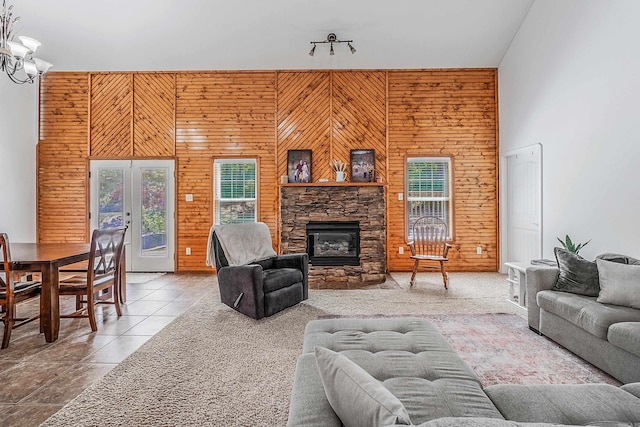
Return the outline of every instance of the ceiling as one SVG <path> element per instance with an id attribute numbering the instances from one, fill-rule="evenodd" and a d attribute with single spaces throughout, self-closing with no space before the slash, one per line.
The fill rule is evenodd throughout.
<path id="1" fill-rule="evenodd" d="M 28 35 L 42 41 L 39 56 L 55 64 L 52 71 L 113 71 L 244 69 L 357 69 L 497 67 L 534 0 L 233 0 L 7 0 L 14 5 L 14 13 L 22 17 L 16 34 Z M 318 45 L 314 58 L 308 55 L 312 41 L 323 41 L 331 31 L 341 39 L 352 39 L 357 52 L 353 56 L 345 45 L 335 45 L 335 56 L 330 56 L 328 45 Z"/>

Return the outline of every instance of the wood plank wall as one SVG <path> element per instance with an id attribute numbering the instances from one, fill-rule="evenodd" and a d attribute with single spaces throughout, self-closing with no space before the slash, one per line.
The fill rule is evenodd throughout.
<path id="1" fill-rule="evenodd" d="M 138 157 L 169 157 L 175 155 L 175 105 L 176 101 L 175 90 L 175 76 L 171 74 L 158 73 L 154 74 L 134 74 L 133 79 L 133 156 Z"/>
<path id="2" fill-rule="evenodd" d="M 347 71 L 343 72 L 332 72 L 332 132 L 331 157 L 350 164 L 350 151 L 354 149 L 374 149 L 376 158 L 375 171 L 386 183 L 386 158 L 387 154 L 386 139 L 386 73 L 378 71 Z"/>
<path id="3" fill-rule="evenodd" d="M 449 256 L 450 270 L 481 271 L 498 271 L 498 216 L 497 193 L 498 184 L 497 167 L 497 127 L 496 74 L 494 70 L 428 70 L 413 72 L 389 72 L 389 110 L 388 115 L 390 148 L 388 153 L 389 169 L 387 218 L 388 226 L 389 263 L 393 269 L 408 270 L 412 264 L 406 253 L 398 255 L 398 247 L 404 244 L 405 229 L 404 202 L 398 201 L 398 194 L 406 192 L 404 177 L 406 156 L 450 156 L 452 160 L 453 199 L 454 207 L 453 241 L 454 249 Z M 476 254 L 477 245 L 483 248 L 483 255 Z"/>
<path id="4" fill-rule="evenodd" d="M 213 72 L 208 73 L 181 73 L 177 75 L 176 148 L 178 177 L 177 188 L 178 211 L 177 250 L 178 258 L 177 267 L 178 271 L 196 271 L 205 269 L 206 245 L 209 231 L 214 217 L 213 184 L 213 158 L 258 157 L 259 177 L 259 219 L 269 225 L 275 242 L 277 206 L 275 138 L 276 72 Z M 185 194 L 193 194 L 194 202 L 185 202 Z M 189 256 L 183 255 L 186 247 L 191 247 L 193 253 Z"/>
<path id="5" fill-rule="evenodd" d="M 333 157 L 348 163 L 350 149 L 374 149 L 376 153 L 376 172 L 387 186 L 387 218 L 388 264 L 391 271 L 409 270 L 411 264 L 407 254 L 396 254 L 405 241 L 404 201 L 398 201 L 398 193 L 404 192 L 405 156 L 449 155 L 453 158 L 454 202 L 454 247 L 450 263 L 450 271 L 496 271 L 498 267 L 497 142 L 496 70 L 489 69 L 456 70 L 338 71 L 230 71 L 155 73 L 48 73 L 41 90 L 40 142 L 38 152 L 38 236 L 41 241 L 86 241 L 88 237 L 87 174 L 88 158 L 176 158 L 177 187 L 177 271 L 210 271 L 204 264 L 208 232 L 213 220 L 213 158 L 257 157 L 259 164 L 259 219 L 269 225 L 276 243 L 278 230 L 278 176 L 286 174 L 287 149 L 313 149 L 312 178 L 334 178 L 328 164 Z M 65 212 L 61 220 L 47 213 Z M 476 255 L 476 246 L 483 246 L 483 255 Z M 185 202 L 186 193 L 194 196 L 193 202 Z M 185 247 L 192 248 L 191 256 L 185 256 Z"/>
<path id="6" fill-rule="evenodd" d="M 133 112 L 133 92 L 132 88 L 133 74 L 114 73 L 112 74 L 95 74 L 91 76 L 90 117 L 91 122 L 90 149 L 91 156 L 95 158 L 103 158 L 107 159 L 126 158 L 133 156 L 132 124 Z"/>
<path id="7" fill-rule="evenodd" d="M 287 150 L 308 149 L 312 150 L 311 180 L 316 181 L 322 178 L 327 179 L 332 178 L 329 163 L 331 158 L 331 77 L 329 72 L 280 72 L 278 76 L 277 136 L 279 175 L 287 175 Z"/>
<path id="8" fill-rule="evenodd" d="M 85 73 L 49 73 L 40 88 L 39 141 L 37 148 L 37 237 L 39 242 L 81 242 L 88 241 L 88 187 L 89 121 L 89 75 Z"/>
<path id="9" fill-rule="evenodd" d="M 351 149 L 374 149 L 376 154 L 376 173 L 384 178 L 386 174 L 386 116 L 385 108 L 386 72 L 378 71 L 309 72 L 278 72 L 278 133 L 277 138 L 279 174 L 287 175 L 287 150 L 308 149 L 312 150 L 312 182 L 321 178 L 335 180 L 329 163 L 333 158 L 349 164 Z"/>

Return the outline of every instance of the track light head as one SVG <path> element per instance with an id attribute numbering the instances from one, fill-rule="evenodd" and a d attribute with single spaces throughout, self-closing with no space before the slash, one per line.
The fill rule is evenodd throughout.
<path id="1" fill-rule="evenodd" d="M 334 44 L 342 43 L 346 43 L 350 50 L 352 54 L 355 54 L 357 50 L 351 44 L 354 40 L 339 40 L 335 33 L 329 33 L 326 38 L 326 40 L 318 41 L 313 41 L 309 42 L 314 45 L 313 46 L 309 53 L 310 56 L 314 56 L 317 44 L 329 44 L 330 48 L 329 55 L 335 55 Z"/>

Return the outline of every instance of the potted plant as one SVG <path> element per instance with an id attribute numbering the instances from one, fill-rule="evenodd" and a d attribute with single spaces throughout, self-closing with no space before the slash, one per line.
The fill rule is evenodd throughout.
<path id="1" fill-rule="evenodd" d="M 556 239 L 562 244 L 562 245 L 564 249 L 568 251 L 573 253 L 578 254 L 581 249 L 588 244 L 591 240 L 591 239 L 588 241 L 584 243 L 574 244 L 568 234 L 566 236 L 564 241 L 559 238 Z"/>

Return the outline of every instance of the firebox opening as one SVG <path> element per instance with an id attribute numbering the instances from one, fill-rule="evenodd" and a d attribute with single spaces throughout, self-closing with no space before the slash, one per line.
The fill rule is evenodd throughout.
<path id="1" fill-rule="evenodd" d="M 306 227 L 307 241 L 307 251 L 309 255 L 309 260 L 312 265 L 323 266 L 360 265 L 360 230 L 358 221 L 327 221 L 319 222 L 313 221 L 308 223 Z"/>

